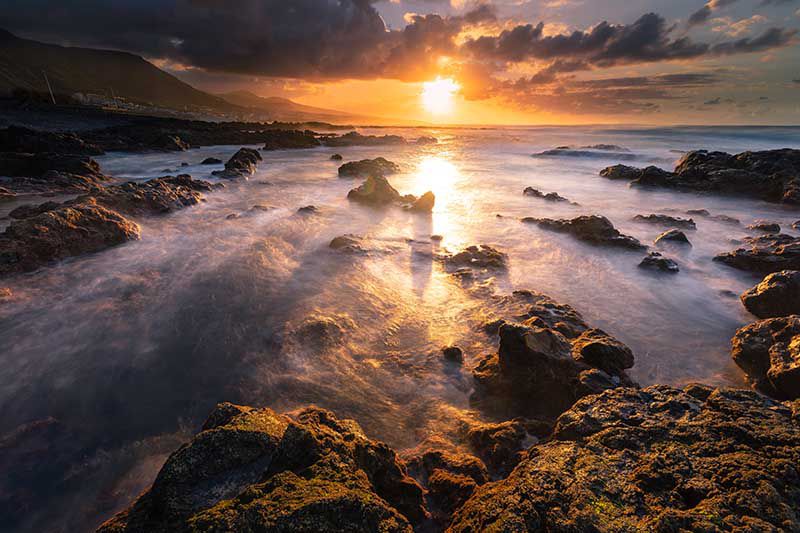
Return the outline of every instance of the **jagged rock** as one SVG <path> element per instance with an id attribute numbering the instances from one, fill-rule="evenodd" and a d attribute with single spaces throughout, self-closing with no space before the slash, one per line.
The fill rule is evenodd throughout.
<path id="1" fill-rule="evenodd" d="M 600 176 L 613 180 L 622 180 L 631 181 L 639 177 L 641 169 L 625 165 L 618 164 L 604 169 L 600 171 Z"/>
<path id="2" fill-rule="evenodd" d="M 558 232 L 567 233 L 582 241 L 597 245 L 619 247 L 637 250 L 647 248 L 636 239 L 620 233 L 607 218 L 596 215 L 582 216 L 569 220 L 563 219 L 559 220 L 527 217 L 521 220 L 525 223 L 533 223 L 545 229 Z"/>
<path id="3" fill-rule="evenodd" d="M 468 267 L 480 269 L 501 270 L 505 270 L 507 267 L 508 255 L 487 245 L 472 245 L 455 254 L 443 254 L 441 257 L 446 268 L 450 271 L 457 270 L 464 267 Z"/>
<path id="4" fill-rule="evenodd" d="M 580 397 L 599 392 L 604 389 L 633 383 L 621 369 L 612 375 L 595 366 L 599 361 L 609 368 L 627 367 L 629 361 L 622 353 L 624 346 L 597 330 L 588 330 L 596 333 L 579 336 L 573 343 L 557 330 L 532 325 L 535 319 L 527 323 L 502 325 L 499 330 L 500 343 L 498 352 L 483 359 L 472 372 L 477 385 L 473 399 L 486 409 L 506 415 L 534 418 L 554 418 L 567 409 Z M 591 363 L 585 358 L 578 360 L 573 354 L 581 355 L 585 348 Z M 592 346 L 592 341 L 597 341 L 598 345 Z"/>
<path id="5" fill-rule="evenodd" d="M 428 213 L 432 212 L 435 204 L 435 198 L 434 194 L 430 190 L 421 196 L 412 203 L 408 208 L 410 211 L 415 212 Z"/>
<path id="6" fill-rule="evenodd" d="M 687 237 L 681 230 L 672 229 L 665 232 L 660 235 L 655 239 L 654 244 L 658 245 L 663 244 L 674 244 L 687 245 L 691 246 L 691 243 Z"/>
<path id="7" fill-rule="evenodd" d="M 257 150 L 249 148 L 240 148 L 230 159 L 225 165 L 225 169 L 220 171 L 213 171 L 212 175 L 227 179 L 245 178 L 253 175 L 256 171 L 258 163 L 262 161 L 262 157 Z"/>
<path id="8" fill-rule="evenodd" d="M 445 360 L 459 364 L 463 364 L 464 360 L 463 352 L 461 348 L 457 346 L 450 346 L 442 348 L 442 354 Z"/>
<path id="9" fill-rule="evenodd" d="M 740 248 L 730 252 L 718 255 L 713 259 L 738 269 L 765 274 L 785 270 L 800 270 L 800 238 L 784 234 L 766 235 L 748 239 L 749 248 Z"/>
<path id="10" fill-rule="evenodd" d="M 634 221 L 660 225 L 674 228 L 678 228 L 694 230 L 696 229 L 696 224 L 693 219 L 686 219 L 660 214 L 650 214 L 648 215 L 636 215 L 633 219 Z"/>
<path id="11" fill-rule="evenodd" d="M 800 316 L 792 315 L 787 317 L 766 319 L 746 326 L 737 331 L 732 341 L 732 356 L 734 361 L 748 376 L 755 387 L 767 394 L 783 400 L 800 398 Z"/>
<path id="12" fill-rule="evenodd" d="M 54 192 L 63 193 L 82 192 L 97 186 L 111 179 L 101 172 L 99 164 L 89 157 L 77 155 L 68 155 L 48 153 L 29 154 L 25 153 L 0 153 L 0 176 L 10 177 L 2 183 L 6 190 L 18 193 L 23 192 L 47 193 Z"/>
<path id="13" fill-rule="evenodd" d="M 447 514 L 451 513 L 466 502 L 478 486 L 476 482 L 471 478 L 467 476 L 451 473 L 445 470 L 437 469 L 429 476 L 427 483 L 429 495 L 435 504 Z"/>
<path id="14" fill-rule="evenodd" d="M 781 228 L 779 224 L 772 222 L 760 220 L 748 226 L 747 225 L 747 229 L 772 234 L 778 234 L 781 232 Z"/>
<path id="15" fill-rule="evenodd" d="M 339 167 L 338 171 L 339 177 L 383 177 L 400 171 L 400 167 L 395 163 L 389 161 L 382 157 L 372 159 L 368 159 L 346 163 Z"/>
<path id="16" fill-rule="evenodd" d="M 483 531 L 612 531 L 792 531 L 800 528 L 800 476 L 794 475 L 800 447 L 800 424 L 792 418 L 791 409 L 752 392 L 693 386 L 680 390 L 660 385 L 640 390 L 620 388 L 582 399 L 560 417 L 551 441 L 532 447 L 519 465 L 506 479 L 481 487 L 453 516 L 448 531 L 459 533 Z"/>
<path id="17" fill-rule="evenodd" d="M 337 153 L 338 154 L 335 154 L 331 155 L 330 160 L 335 161 L 339 161 L 343 160 L 343 156 L 342 155 Z"/>
<path id="18" fill-rule="evenodd" d="M 767 276 L 757 285 L 741 295 L 741 300 L 746 309 L 759 318 L 772 318 L 795 314 L 800 315 L 800 272 L 787 270 L 774 273 Z"/>
<path id="19" fill-rule="evenodd" d="M 600 173 L 607 177 L 617 177 L 632 180 L 632 184 L 658 186 L 684 190 L 717 192 L 755 197 L 770 201 L 797 205 L 800 201 L 800 180 L 797 173 L 800 168 L 800 150 L 788 149 L 781 149 L 758 152 L 745 152 L 734 156 L 723 152 L 693 151 L 684 155 L 673 172 L 650 168 L 641 170 L 637 173 L 638 169 L 611 167 Z"/>
<path id="20" fill-rule="evenodd" d="M 208 157 L 201 162 L 201 165 L 216 165 L 224 163 L 221 159 L 213 157 Z"/>
<path id="21" fill-rule="evenodd" d="M 365 182 L 357 188 L 351 190 L 348 194 L 348 199 L 361 203 L 373 206 L 383 206 L 395 203 L 401 203 L 403 198 L 396 189 L 395 190 L 384 176 L 369 176 Z"/>
<path id="22" fill-rule="evenodd" d="M 411 532 L 411 523 L 418 523 L 427 517 L 420 486 L 407 475 L 404 467 L 390 448 L 383 444 L 369 440 L 355 421 L 339 420 L 330 412 L 315 408 L 306 409 L 292 416 L 280 415 L 268 409 L 257 409 L 221 404 L 197 436 L 170 456 L 150 489 L 128 508 L 101 526 L 98 532 L 151 532 L 226 531 Z"/>
<path id="23" fill-rule="evenodd" d="M 375 146 L 402 145 L 406 144 L 406 140 L 402 137 L 397 135 L 369 136 L 362 135 L 356 132 L 350 132 L 340 136 L 328 136 L 323 139 L 323 144 L 330 147 L 361 146 Z"/>
<path id="24" fill-rule="evenodd" d="M 488 482 L 490 478 L 489 473 L 484 464 L 480 459 L 457 448 L 450 442 L 438 437 L 432 437 L 422 442 L 415 448 L 404 452 L 403 458 L 410 472 L 424 484 L 428 483 L 429 478 L 435 471 L 440 470 L 472 479 L 476 484 L 481 485 Z"/>
<path id="25" fill-rule="evenodd" d="M 506 476 L 518 463 L 522 457 L 526 442 L 532 439 L 522 418 L 498 423 L 485 423 L 476 425 L 470 428 L 467 433 L 467 439 L 471 447 L 484 462 L 494 471 Z"/>
<path id="26" fill-rule="evenodd" d="M 105 154 L 100 147 L 85 141 L 76 134 L 34 130 L 28 128 L 16 126 L 0 129 L 0 152 L 29 153 L 51 153 L 92 156 Z"/>
<path id="27" fill-rule="evenodd" d="M 97 205 L 85 203 L 41 213 L 28 219 L 13 221 L 0 236 L 0 275 L 6 275 L 32 271 L 52 262 L 83 254 L 97 252 L 122 243 L 140 238 L 140 230 L 137 224 L 114 212 Z"/>
<path id="28" fill-rule="evenodd" d="M 720 222 L 729 224 L 736 225 L 740 224 L 740 220 L 730 216 L 720 214 L 716 215 L 712 215 L 708 210 L 704 209 L 692 209 L 686 211 L 686 214 L 695 216 L 699 216 Z"/>
<path id="29" fill-rule="evenodd" d="M 664 256 L 658 252 L 650 252 L 639 264 L 639 268 L 655 269 L 663 272 L 674 273 L 678 273 L 680 269 L 677 263 L 673 260 Z"/>
<path id="30" fill-rule="evenodd" d="M 317 147 L 321 144 L 315 132 L 307 130 L 289 130 L 277 129 L 270 131 L 263 146 L 263 150 L 267 151 L 285 149 L 305 149 Z"/>
<path id="31" fill-rule="evenodd" d="M 546 194 L 532 187 L 527 187 L 523 192 L 524 195 L 543 199 L 547 201 L 556 202 L 570 202 L 568 199 L 561 196 L 555 192 L 548 193 Z"/>

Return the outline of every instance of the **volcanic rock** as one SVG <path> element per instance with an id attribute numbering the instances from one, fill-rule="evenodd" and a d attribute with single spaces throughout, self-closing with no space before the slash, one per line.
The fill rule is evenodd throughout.
<path id="1" fill-rule="evenodd" d="M 713 259 L 738 269 L 765 274 L 785 270 L 800 270 L 800 238 L 784 234 L 766 235 L 747 239 L 748 248 L 740 248 L 730 252 L 718 255 Z"/>
<path id="2" fill-rule="evenodd" d="M 795 314 L 800 315 L 800 271 L 787 271 L 775 272 L 767 276 L 757 285 L 741 295 L 741 301 L 748 311 L 760 318 L 772 318 Z"/>
<path id="3" fill-rule="evenodd" d="M 766 221 L 757 221 L 746 228 L 755 231 L 760 231 L 764 233 L 773 234 L 779 234 L 781 231 L 781 226 L 777 223 Z"/>
<path id="4" fill-rule="evenodd" d="M 298 130 L 290 130 L 277 129 L 269 131 L 262 150 L 268 151 L 286 149 L 306 149 L 320 146 L 320 141 L 314 132 L 307 130 L 302 131 Z"/>
<path id="5" fill-rule="evenodd" d="M 213 157 L 208 157 L 201 162 L 201 165 L 216 165 L 224 163 L 221 159 Z"/>
<path id="6" fill-rule="evenodd" d="M 527 217 L 521 220 L 525 223 L 533 223 L 548 230 L 570 234 L 579 240 L 597 245 L 618 247 L 638 250 L 647 248 L 636 239 L 620 233 L 607 218 L 596 215 L 582 216 L 569 220 L 563 219 L 559 220 Z"/>
<path id="7" fill-rule="evenodd" d="M 258 151 L 250 148 L 242 148 L 235 153 L 225 165 L 225 169 L 220 171 L 213 171 L 212 175 L 227 179 L 245 178 L 253 175 L 256 171 L 258 163 L 262 161 L 262 157 Z"/>
<path id="8" fill-rule="evenodd" d="M 793 315 L 785 317 L 765 319 L 739 329 L 732 340 L 732 356 L 734 361 L 747 374 L 753 385 L 764 393 L 782 400 L 789 400 L 800 398 L 800 316 Z"/>
<path id="9" fill-rule="evenodd" d="M 634 221 L 659 225 L 675 228 L 678 228 L 694 230 L 696 229 L 696 225 L 693 219 L 686 219 L 660 214 L 650 214 L 648 215 L 636 215 L 633 219 Z"/>
<path id="10" fill-rule="evenodd" d="M 86 142 L 76 134 L 34 130 L 28 128 L 16 126 L 11 126 L 7 128 L 0 129 L 0 152 L 31 153 L 52 153 L 88 156 L 103 155 L 104 151 L 99 146 Z"/>
<path id="11" fill-rule="evenodd" d="M 665 232 L 660 235 L 655 239 L 654 244 L 658 245 L 663 244 L 674 244 L 687 245 L 691 246 L 691 243 L 687 237 L 681 230 L 672 229 Z"/>
<path id="12" fill-rule="evenodd" d="M 395 135 L 373 136 L 368 136 L 362 135 L 356 132 L 350 132 L 340 136 L 328 136 L 323 139 L 323 144 L 330 147 L 359 146 L 373 146 L 402 145 L 407 143 L 403 137 Z"/>
<path id="13" fill-rule="evenodd" d="M 375 206 L 383 206 L 395 203 L 401 203 L 403 198 L 396 189 L 395 190 L 384 176 L 369 176 L 365 182 L 357 188 L 351 190 L 348 194 L 348 199 L 364 204 Z"/>
<path id="14" fill-rule="evenodd" d="M 374 159 L 368 159 L 346 163 L 337 169 L 340 177 L 383 177 L 400 171 L 400 169 L 398 165 L 381 157 Z"/>
<path id="15" fill-rule="evenodd" d="M 435 204 L 435 197 L 432 191 L 428 191 L 418 198 L 412 204 L 408 206 L 408 210 L 415 212 L 428 213 L 432 212 Z"/>
<path id="16" fill-rule="evenodd" d="M 664 256 L 658 252 L 650 252 L 639 264 L 639 268 L 655 269 L 663 272 L 676 273 L 680 270 L 678 265 L 675 261 Z"/>

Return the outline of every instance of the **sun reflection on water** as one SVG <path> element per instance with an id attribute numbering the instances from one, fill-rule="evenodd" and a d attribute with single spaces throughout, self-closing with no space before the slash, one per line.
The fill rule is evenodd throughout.
<path id="1" fill-rule="evenodd" d="M 437 204 L 446 203 L 453 192 L 454 186 L 460 177 L 459 170 L 445 155 L 440 154 L 433 156 L 427 156 L 420 160 L 416 171 L 415 188 L 422 192 L 430 190 L 435 194 L 436 198 Z"/>

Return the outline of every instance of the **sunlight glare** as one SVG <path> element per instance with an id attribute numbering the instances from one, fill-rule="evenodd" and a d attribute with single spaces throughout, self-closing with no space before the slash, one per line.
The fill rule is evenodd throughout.
<path id="1" fill-rule="evenodd" d="M 436 196 L 437 203 L 444 202 L 452 194 L 453 186 L 458 179 L 459 175 L 457 167 L 445 158 L 440 156 L 429 156 L 422 159 L 417 167 L 416 178 L 416 187 L 420 192 L 433 191 Z"/>
<path id="2" fill-rule="evenodd" d="M 461 88 L 453 79 L 443 79 L 437 76 L 436 80 L 423 83 L 423 90 L 421 95 L 423 107 L 429 112 L 435 114 L 447 114 L 453 111 L 454 96 Z"/>

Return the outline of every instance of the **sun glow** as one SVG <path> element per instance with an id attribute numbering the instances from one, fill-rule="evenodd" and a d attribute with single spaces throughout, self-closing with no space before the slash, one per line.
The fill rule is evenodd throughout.
<path id="1" fill-rule="evenodd" d="M 433 192 L 436 196 L 437 205 L 445 203 L 453 192 L 453 188 L 459 177 L 459 172 L 456 166 L 444 157 L 440 156 L 429 156 L 424 158 L 419 162 L 416 173 L 416 188 L 421 192 L 429 190 Z"/>
<path id="2" fill-rule="evenodd" d="M 438 77 L 434 80 L 423 84 L 423 90 L 421 96 L 422 100 L 422 104 L 426 111 L 435 114 L 448 114 L 452 112 L 453 108 L 455 94 L 462 88 L 453 80 L 448 78 L 444 79 Z"/>

